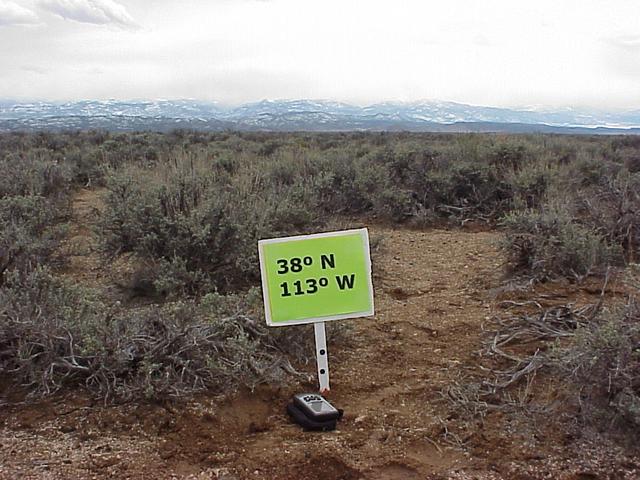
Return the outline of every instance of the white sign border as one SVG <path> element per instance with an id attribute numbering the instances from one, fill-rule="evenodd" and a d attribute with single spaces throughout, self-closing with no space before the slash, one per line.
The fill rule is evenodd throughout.
<path id="1" fill-rule="evenodd" d="M 258 250 L 260 266 L 264 308 L 267 325 L 271 327 L 276 327 L 307 324 L 337 320 L 373 316 L 375 313 L 370 248 L 368 229 L 364 228 L 347 230 L 312 234 L 308 235 L 301 235 L 260 240 L 258 242 Z M 366 250 L 366 256 L 365 260 L 366 264 L 368 283 L 368 288 L 371 308 L 367 311 L 353 312 L 344 314 L 320 317 L 315 317 L 283 322 L 274 322 L 272 321 L 265 261 L 263 250 L 263 246 L 268 244 L 310 239 L 352 235 L 357 232 L 363 237 Z"/>

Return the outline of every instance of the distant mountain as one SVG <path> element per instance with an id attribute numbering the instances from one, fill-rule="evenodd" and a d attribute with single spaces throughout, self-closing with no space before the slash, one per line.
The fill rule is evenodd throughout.
<path id="1" fill-rule="evenodd" d="M 101 129 L 116 131 L 148 130 L 167 131 L 179 128 L 203 130 L 296 131 L 352 131 L 479 132 L 534 132 L 612 134 L 619 133 L 640 134 L 640 110 L 620 112 L 590 111 L 566 108 L 553 110 L 529 109 L 515 109 L 475 106 L 451 102 L 426 101 L 416 102 L 387 102 L 361 107 L 333 101 L 315 100 L 284 100 L 249 103 L 235 107 L 224 107 L 217 103 L 188 100 L 121 101 L 117 100 L 96 101 L 92 100 L 62 103 L 48 102 L 17 102 L 0 99 L 0 131 L 11 131 Z"/>

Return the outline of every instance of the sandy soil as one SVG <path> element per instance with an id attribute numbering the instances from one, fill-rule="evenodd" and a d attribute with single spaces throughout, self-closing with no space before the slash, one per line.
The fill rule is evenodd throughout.
<path id="1" fill-rule="evenodd" d="M 207 395 L 168 405 L 142 404 L 106 405 L 79 394 L 65 395 L 30 404 L 0 403 L 0 479 L 58 479 L 74 478 L 311 479 L 538 479 L 640 478 L 640 456 L 634 447 L 585 429 L 576 421 L 575 406 L 563 397 L 562 386 L 540 374 L 533 396 L 552 406 L 543 413 L 522 409 L 497 409 L 475 415 L 460 410 L 442 395 L 448 386 L 479 374 L 481 338 L 498 310 L 498 301 L 508 296 L 527 297 L 533 293 L 505 293 L 502 288 L 502 259 L 497 248 L 498 233 L 481 231 L 411 230 L 371 227 L 371 233 L 385 237 L 374 267 L 376 317 L 352 321 L 354 330 L 350 344 L 329 346 L 332 390 L 328 398 L 346 413 L 335 432 L 308 433 L 293 425 L 283 412 L 291 394 L 316 388 L 313 383 L 262 387 L 253 392 L 242 392 L 230 397 Z M 75 199 L 75 225 L 71 237 L 78 253 L 65 273 L 95 285 L 108 285 L 92 246 L 90 217 L 100 198 L 86 190 Z M 590 302 L 598 290 L 542 286 L 550 302 Z M 12 396 L 5 385 L 0 400 Z M 302 368 L 313 374 L 313 364 Z"/>

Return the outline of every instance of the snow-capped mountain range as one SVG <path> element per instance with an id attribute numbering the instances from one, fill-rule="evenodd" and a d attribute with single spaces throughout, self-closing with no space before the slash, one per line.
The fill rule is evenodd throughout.
<path id="1" fill-rule="evenodd" d="M 574 109 L 517 109 L 477 106 L 442 101 L 386 102 L 362 107 L 333 101 L 315 100 L 267 100 L 228 108 L 215 102 L 191 100 L 136 100 L 132 101 L 110 100 L 91 100 L 61 103 L 49 102 L 21 102 L 0 100 L 0 131 L 85 129 L 96 128 L 116 131 L 147 130 L 165 131 L 180 128 L 215 130 L 294 131 L 355 131 L 368 130 L 456 132 L 474 131 L 574 133 L 640 133 L 640 110 L 611 112 Z"/>

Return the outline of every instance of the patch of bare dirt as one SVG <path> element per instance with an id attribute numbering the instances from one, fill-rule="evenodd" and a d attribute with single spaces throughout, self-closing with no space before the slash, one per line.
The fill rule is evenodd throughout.
<path id="1" fill-rule="evenodd" d="M 498 301 L 522 294 L 500 292 L 502 260 L 495 244 L 500 235 L 494 232 L 430 230 L 422 232 L 372 226 L 372 233 L 384 236 L 384 247 L 375 265 L 376 316 L 353 321 L 353 340 L 349 346 L 332 349 L 329 339 L 332 390 L 328 398 L 346 413 L 335 432 L 309 433 L 292 424 L 285 413 L 285 405 L 293 393 L 316 388 L 314 383 L 261 388 L 229 397 L 201 396 L 176 404 L 125 405 L 107 406 L 79 395 L 49 399 L 36 404 L 3 406 L 0 412 L 0 478 L 47 479 L 101 478 L 166 479 L 368 479 L 374 480 L 435 479 L 640 478 L 640 461 L 633 449 L 598 443 L 599 437 L 579 436 L 570 416 L 543 420 L 507 411 L 489 411 L 486 416 L 466 416 L 443 398 L 442 389 L 468 372 L 476 372 L 482 331 L 496 312 Z M 83 190 L 76 199 L 77 231 L 70 237 L 80 252 L 65 274 L 99 287 L 102 280 L 92 273 L 101 271 L 90 234 L 90 216 L 98 194 Z M 562 302 L 575 295 L 586 301 L 592 293 L 568 286 L 560 292 Z M 538 394 L 563 399 L 553 384 L 542 379 Z"/>
<path id="2" fill-rule="evenodd" d="M 125 254 L 107 258 L 100 252 L 100 244 L 95 227 L 98 218 L 104 208 L 104 198 L 108 191 L 104 188 L 84 188 L 75 193 L 72 202 L 72 215 L 69 224 L 69 232 L 66 239 L 60 245 L 60 255 L 67 260 L 64 266 L 58 272 L 61 276 L 81 285 L 100 291 L 103 297 L 113 301 L 120 300 L 133 307 L 138 303 L 148 303 L 148 299 L 140 298 L 145 296 L 136 291 L 135 280 L 140 272 L 144 270 L 144 263 L 133 254 Z"/>
<path id="3" fill-rule="evenodd" d="M 95 288 L 107 288 L 108 285 L 103 275 L 103 266 L 104 262 L 98 251 L 98 241 L 93 230 L 96 219 L 103 207 L 103 197 L 106 191 L 102 189 L 88 189 L 84 188 L 75 193 L 72 202 L 72 215 L 69 225 L 69 231 L 66 239 L 61 244 L 60 248 L 62 256 L 69 260 L 60 274 L 76 282 Z"/>

